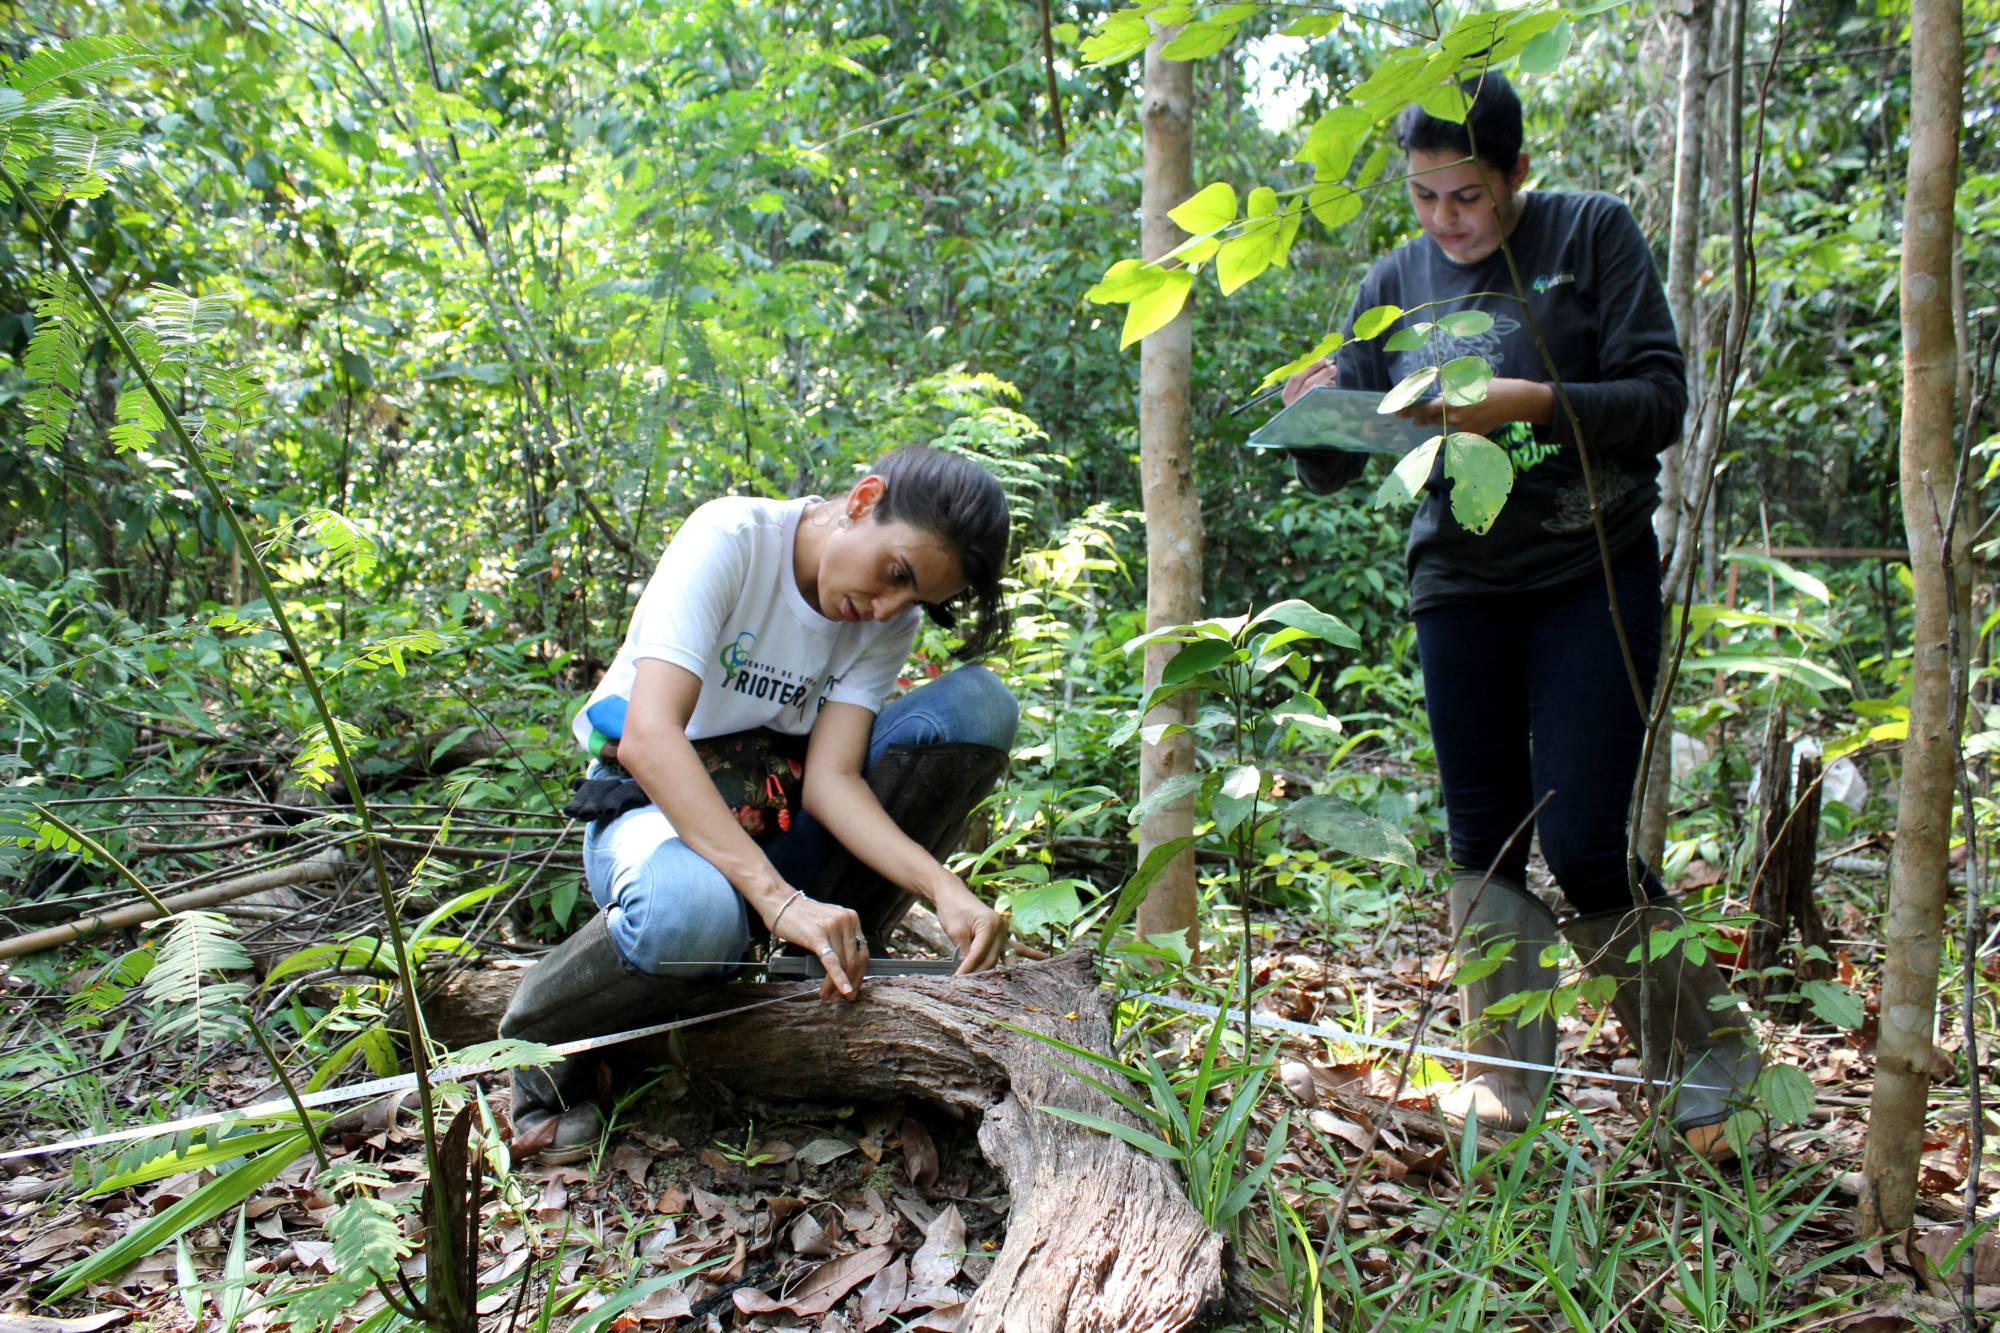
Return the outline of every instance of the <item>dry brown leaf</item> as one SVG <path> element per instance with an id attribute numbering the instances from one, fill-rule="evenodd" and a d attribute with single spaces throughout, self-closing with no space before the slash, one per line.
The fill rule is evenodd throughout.
<path id="1" fill-rule="evenodd" d="M 937 1294 L 955 1300 L 948 1287 L 962 1267 L 965 1248 L 965 1225 L 956 1205 L 951 1205 L 938 1214 L 926 1231 L 925 1240 L 910 1260 L 911 1301 Z M 942 1303 L 935 1300 L 926 1300 L 927 1304 Z"/>
<path id="2" fill-rule="evenodd" d="M 333 1271 L 332 1258 L 334 1246 L 331 1242 L 295 1240 L 292 1247 L 297 1266 L 302 1269 L 316 1269 L 329 1274 Z"/>
<path id="3" fill-rule="evenodd" d="M 863 1291 L 860 1328 L 862 1333 L 868 1333 L 888 1320 L 899 1311 L 907 1295 L 909 1280 L 907 1261 L 900 1256 L 875 1275 Z"/>
<path id="4" fill-rule="evenodd" d="M 928 1194 L 937 1182 L 940 1166 L 938 1154 L 933 1141 L 924 1125 L 913 1118 L 905 1118 L 901 1126 L 900 1137 L 903 1150 L 907 1177 L 916 1188 Z"/>
<path id="5" fill-rule="evenodd" d="M 790 1231 L 790 1238 L 793 1249 L 800 1254 L 818 1257 L 830 1257 L 843 1231 L 836 1211 L 826 1224 L 822 1224 L 812 1211 L 806 1211 L 797 1218 Z"/>
<path id="6" fill-rule="evenodd" d="M 805 1165 L 813 1167 L 822 1166 L 856 1150 L 856 1145 L 840 1138 L 824 1137 L 811 1141 L 796 1152 L 796 1159 Z M 870 1159 L 880 1161 L 879 1152 Z"/>
<path id="7" fill-rule="evenodd" d="M 0 1313 L 0 1333 L 90 1333 L 130 1319 L 135 1312 L 130 1310 L 114 1310 L 77 1318 L 53 1318 L 11 1313 Z"/>
<path id="8" fill-rule="evenodd" d="M 823 1314 L 842 1299 L 856 1286 L 874 1276 L 890 1261 L 890 1247 L 884 1245 L 857 1252 L 819 1266 L 787 1297 L 779 1299 L 752 1288 L 738 1288 L 731 1297 L 739 1311 L 748 1314 L 763 1314 L 786 1311 L 803 1316 Z"/>
<path id="9" fill-rule="evenodd" d="M 635 1187 L 642 1189 L 646 1186 L 646 1177 L 654 1159 L 651 1152 L 635 1143 L 622 1143 L 614 1150 L 611 1164 L 614 1172 L 625 1174 Z"/>

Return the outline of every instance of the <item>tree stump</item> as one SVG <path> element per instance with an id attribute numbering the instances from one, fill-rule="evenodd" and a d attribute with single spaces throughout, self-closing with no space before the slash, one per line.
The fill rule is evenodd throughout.
<path id="1" fill-rule="evenodd" d="M 1051 1104 L 1135 1124 L 1117 1104 L 1055 1062 L 1057 1049 L 1000 1025 L 1012 1023 L 1108 1055 L 1113 1001 L 1097 982 L 1086 952 L 960 978 L 895 978 L 870 981 L 863 1002 L 773 1006 L 611 1049 L 625 1062 L 665 1059 L 668 1042 L 677 1038 L 686 1067 L 740 1092 L 777 1099 L 921 1098 L 979 1119 L 978 1143 L 1007 1183 L 1012 1200 L 1005 1241 L 986 1280 L 969 1305 L 965 1329 L 1035 1332 L 1187 1329 L 1218 1309 L 1223 1298 L 1222 1239 L 1197 1216 L 1171 1166 L 1112 1137 L 1036 1110 Z M 432 1006 L 432 1034 L 454 1044 L 490 1037 L 520 971 L 493 969 L 463 975 L 447 985 Z M 797 984 L 724 987 L 687 1013 L 712 1012 L 799 990 Z M 660 1020 L 658 1016 L 634 1014 L 634 1024 Z"/>
<path id="2" fill-rule="evenodd" d="M 1771 986 L 1759 973 L 1784 961 L 1786 941 L 1796 923 L 1800 940 L 1790 963 L 1796 982 L 1831 976 L 1834 971 L 1829 961 L 1808 955 L 1814 945 L 1824 952 L 1830 937 L 1813 896 L 1821 796 L 1819 759 L 1810 755 L 1799 755 L 1795 782 L 1784 707 L 1775 707 L 1766 733 L 1761 765 L 1759 833 L 1752 861 L 1751 910 L 1754 917 L 1743 952 L 1744 990 L 1760 998 Z"/>

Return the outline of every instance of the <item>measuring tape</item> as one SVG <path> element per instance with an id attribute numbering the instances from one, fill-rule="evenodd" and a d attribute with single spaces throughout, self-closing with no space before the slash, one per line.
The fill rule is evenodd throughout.
<path id="1" fill-rule="evenodd" d="M 1405 1051 L 1433 1058 L 1526 1070 L 1572 1080 L 1644 1085 L 1660 1082 L 1645 1077 L 1532 1062 L 1355 1031 L 1325 1023 L 1309 1024 L 1252 1012 L 1247 1019 L 1253 1027 L 1362 1046 Z M 297 1114 L 293 1101 L 283 1097 L 244 1107 L 0 1152 L 0 1160 L 61 1152 L 200 1129 L 236 1120 L 258 1120 Z M 559 1056 L 574 1056 L 817 995 L 817 988 L 803 990 L 712 1013 L 550 1046 Z M 302 1095 L 299 1100 L 308 1108 L 337 1105 L 410 1090 L 417 1085 L 412 1073 Z M 1127 992 L 1120 1000 L 1148 1002 L 1214 1020 L 1226 1011 L 1215 1006 L 1150 992 Z M 503 1062 L 484 1061 L 441 1066 L 431 1071 L 432 1081 L 454 1080 L 496 1071 Z M 931 965 L 920 970 L 897 966 L 898 975 L 919 975 L 953 960 L 908 960 Z M 1736 1090 L 1691 1082 L 1679 1086 L 1728 1093 Z M 889 959 L 871 963 L 871 969 L 883 970 Z M 1231 1019 L 1243 1011 L 1228 1010 Z M 817 960 L 800 960 L 807 967 Z"/>

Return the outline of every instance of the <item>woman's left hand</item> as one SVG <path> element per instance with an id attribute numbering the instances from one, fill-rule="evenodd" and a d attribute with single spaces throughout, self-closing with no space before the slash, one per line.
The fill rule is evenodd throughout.
<path id="1" fill-rule="evenodd" d="M 1555 405 L 1552 387 L 1546 383 L 1520 379 L 1494 379 L 1489 383 L 1487 396 L 1480 402 L 1463 406 L 1445 406 L 1439 398 L 1424 399 L 1402 410 L 1401 415 L 1421 426 L 1437 427 L 1448 425 L 1451 431 L 1490 435 L 1495 428 L 1515 420 L 1543 426 L 1552 423 Z"/>
<path id="2" fill-rule="evenodd" d="M 1002 915 L 977 897 L 954 875 L 943 876 L 933 897 L 933 908 L 941 924 L 957 947 L 961 960 L 957 975 L 983 970 L 998 964 L 1007 943 L 1007 928 Z"/>

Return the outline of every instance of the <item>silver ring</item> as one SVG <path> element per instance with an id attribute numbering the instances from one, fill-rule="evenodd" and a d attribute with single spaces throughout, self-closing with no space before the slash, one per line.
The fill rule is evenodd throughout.
<path id="1" fill-rule="evenodd" d="M 858 950 L 866 950 L 867 946 L 867 940 L 863 937 L 855 937 L 852 947 Z"/>
<path id="2" fill-rule="evenodd" d="M 821 955 L 832 955 L 837 952 L 832 946 L 823 946 L 817 951 Z"/>

